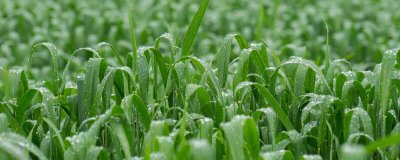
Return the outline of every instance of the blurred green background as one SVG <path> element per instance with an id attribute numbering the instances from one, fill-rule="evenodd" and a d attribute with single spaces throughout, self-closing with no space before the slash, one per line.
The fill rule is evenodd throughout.
<path id="1" fill-rule="evenodd" d="M 400 23 L 399 0 L 213 0 L 208 9 L 193 49 L 194 54 L 207 60 L 211 55 L 216 53 L 219 46 L 226 35 L 232 33 L 241 33 L 248 41 L 257 42 L 265 41 L 283 58 L 295 55 L 315 60 L 317 64 L 321 63 L 326 47 L 326 28 L 323 19 L 325 19 L 329 27 L 329 46 L 334 58 L 345 58 L 350 61 L 369 63 L 380 62 L 382 53 L 386 50 L 399 47 L 400 29 Z M 200 0 L 86 0 L 43 0 L 39 1 L 27 0 L 0 0 L 0 67 L 8 67 L 27 64 L 27 56 L 34 44 L 47 41 L 57 45 L 58 52 L 65 61 L 73 51 L 81 47 L 92 47 L 101 42 L 108 42 L 124 55 L 131 51 L 129 28 L 129 5 L 132 9 L 137 40 L 139 46 L 150 45 L 161 35 L 166 32 L 173 33 L 179 45 L 191 19 L 198 7 Z M 48 66 L 48 59 L 47 54 L 43 54 L 42 63 Z"/>

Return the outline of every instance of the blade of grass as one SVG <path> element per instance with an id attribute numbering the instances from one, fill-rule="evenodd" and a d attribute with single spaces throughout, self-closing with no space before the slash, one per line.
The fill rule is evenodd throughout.
<path id="1" fill-rule="evenodd" d="M 122 125 L 119 123 L 115 121 L 112 121 L 111 125 L 111 129 L 112 127 L 114 133 L 117 137 L 120 144 L 124 153 L 125 159 L 127 159 L 131 158 L 131 150 L 129 144 L 128 139 L 126 135 Z"/>
<path id="2" fill-rule="evenodd" d="M 283 110 L 278 102 L 266 88 L 260 84 L 251 82 L 243 82 L 239 84 L 238 85 L 235 90 L 235 94 L 236 93 L 240 90 L 246 87 L 253 86 L 254 86 L 258 89 L 262 96 L 266 99 L 278 116 L 282 123 L 283 123 L 287 130 L 293 130 L 295 129 L 289 119 L 284 110 Z"/>
<path id="3" fill-rule="evenodd" d="M 36 51 L 39 46 L 43 46 L 47 48 L 50 53 L 51 60 L 53 65 L 53 73 L 52 82 L 55 87 L 54 94 L 58 94 L 59 81 L 60 81 L 58 73 L 58 64 L 57 49 L 53 44 L 48 42 L 43 42 L 45 43 L 41 43 L 34 45 L 34 46 L 29 54 L 28 67 L 27 71 L 30 72 L 30 69 L 32 58 L 36 52 Z"/>
<path id="4" fill-rule="evenodd" d="M 209 0 L 202 0 L 202 3 L 201 3 L 199 8 L 192 20 L 186 33 L 182 42 L 181 51 L 181 55 L 182 57 L 189 56 L 192 47 L 196 36 L 202 22 L 204 15 L 209 3 Z"/>
<path id="5" fill-rule="evenodd" d="M 24 137 L 14 133 L 1 133 L 0 136 L 0 140 L 2 143 L 3 144 L 8 144 L 18 146 L 29 151 L 37 157 L 38 159 L 43 160 L 47 160 L 46 156 L 41 152 L 39 148 L 38 148 Z M 11 149 L 13 148 L 8 148 L 5 150 Z M 13 154 L 15 153 L 13 152 L 12 152 Z M 16 149 L 15 151 L 17 151 Z"/>
<path id="6" fill-rule="evenodd" d="M 400 144 L 400 134 L 395 134 L 393 135 L 389 135 L 383 138 L 371 143 L 366 146 L 366 150 L 368 153 L 372 153 L 378 150 L 379 149 L 384 149 L 391 146 L 396 144 Z"/>
<path id="7" fill-rule="evenodd" d="M 325 72 L 326 74 L 330 66 L 330 60 L 331 58 L 329 50 L 329 28 L 327 23 L 325 19 L 323 19 L 325 18 L 321 16 L 322 19 L 325 25 L 326 31 L 326 48 L 325 53 L 326 51 L 325 56 Z"/>
<path id="8" fill-rule="evenodd" d="M 64 142 L 59 130 L 58 130 L 56 126 L 50 119 L 44 118 L 43 119 L 45 123 L 46 121 L 46 123 L 51 129 L 56 136 L 58 140 L 61 145 L 61 148 L 63 152 L 65 151 L 65 147 Z"/>
<path id="9" fill-rule="evenodd" d="M 220 87 L 224 87 L 225 86 L 228 73 L 228 69 L 230 61 L 232 44 L 232 40 L 235 39 L 239 45 L 240 49 L 242 50 L 249 47 L 245 39 L 242 35 L 238 34 L 230 34 L 224 38 L 223 44 L 220 47 L 217 54 L 216 59 L 217 59 L 218 73 L 217 73 L 219 81 Z"/>
<path id="10" fill-rule="evenodd" d="M 395 63 L 397 54 L 399 53 L 399 50 L 391 50 L 386 52 L 383 54 L 382 65 L 380 74 L 379 85 L 380 91 L 379 89 L 380 101 L 380 108 L 379 112 L 380 118 L 379 120 L 380 122 L 378 126 L 380 127 L 379 132 L 380 130 L 380 136 L 378 137 L 382 137 L 386 135 L 386 115 L 389 108 L 389 100 L 390 96 L 391 76 L 392 76 Z"/>
<path id="11" fill-rule="evenodd" d="M 132 13 L 132 9 L 130 6 L 129 16 L 130 32 L 132 48 L 132 70 L 134 73 L 135 74 L 137 73 L 138 65 L 138 54 L 137 50 L 136 41 L 134 30 L 134 27 Z"/>

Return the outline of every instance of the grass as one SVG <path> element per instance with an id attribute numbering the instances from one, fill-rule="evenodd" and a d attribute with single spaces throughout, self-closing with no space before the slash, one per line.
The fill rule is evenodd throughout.
<path id="1" fill-rule="evenodd" d="M 72 38 L 56 42 L 62 45 L 47 42 L 35 44 L 26 55 L 28 62 L 17 68 L 15 59 L 22 59 L 15 44 L 2 43 L 6 62 L 0 69 L 0 159 L 196 159 L 225 159 L 229 160 L 254 159 L 302 159 L 306 160 L 321 159 L 398 159 L 400 154 L 400 123 L 398 119 L 400 115 L 399 102 L 400 92 L 400 49 L 391 49 L 380 54 L 382 45 L 367 45 L 376 55 L 369 56 L 357 55 L 350 59 L 341 59 L 339 51 L 346 50 L 342 45 L 350 45 L 361 38 L 351 37 L 357 29 L 338 31 L 337 20 L 329 16 L 319 19 L 321 30 L 309 35 L 322 33 L 324 41 L 316 44 L 306 44 L 309 50 L 304 52 L 317 54 L 312 56 L 302 55 L 298 47 L 288 47 L 292 36 L 278 41 L 277 45 L 265 42 L 263 33 L 243 34 L 226 34 L 225 38 L 209 42 L 205 32 L 222 33 L 230 29 L 214 28 L 206 20 L 213 15 L 222 16 L 225 7 L 239 8 L 246 2 L 238 0 L 224 5 L 217 1 L 202 0 L 192 12 L 188 1 L 153 4 L 153 1 L 125 8 L 128 14 L 122 17 L 128 21 L 117 26 L 107 21 L 98 26 L 92 26 L 88 23 L 73 25 L 74 31 Z M 151 16 L 142 18 L 153 18 L 153 12 L 160 8 L 180 7 L 192 16 L 177 18 L 175 11 L 170 11 L 172 17 L 160 18 L 156 26 L 170 31 L 143 45 L 149 23 L 140 24 L 140 17 L 133 17 L 141 10 L 139 5 L 154 5 L 154 10 L 149 10 Z M 276 15 L 295 5 L 290 3 L 286 5 L 275 2 L 267 4 L 253 2 L 249 6 L 256 8 L 256 32 L 263 32 L 263 27 L 279 21 Z M 76 47 L 76 43 L 88 44 L 90 37 L 80 37 L 79 30 L 85 25 L 96 28 L 104 25 L 115 29 L 115 36 L 104 36 L 110 43 L 102 42 L 95 47 Z M 375 5 L 373 9 L 381 8 L 393 9 L 385 2 L 368 2 L 354 2 L 353 7 Z M 377 27 L 366 27 L 360 35 L 372 34 L 368 30 L 382 36 L 393 36 L 399 33 L 384 33 Z M 17 23 L 23 28 L 29 23 L 29 11 L 20 10 L 22 17 Z M 344 44 L 331 34 L 344 32 L 349 34 Z M 82 5 L 96 5 L 91 1 L 81 4 L 66 0 L 71 10 Z M 90 20 L 92 15 L 99 15 L 98 10 L 84 10 L 84 19 Z M 365 46 L 358 44 L 347 51 L 363 54 Z M 299 0 L 298 5 L 307 9 L 304 14 L 312 13 L 308 3 Z M 6 6 L 15 7 L 24 3 L 8 1 L 1 1 Z M 326 7 L 330 2 L 313 2 L 316 7 Z M 364 18 L 369 19 L 370 10 L 362 10 Z M 285 14 L 293 20 L 299 20 L 291 12 Z M 299 22 L 300 32 L 310 32 L 303 26 Z M 115 5 L 123 6 L 127 2 L 115 1 Z M 342 6 L 341 1 L 335 1 L 333 6 Z M 17 51 L 15 57 L 8 55 L 12 51 Z M 301 38 L 307 43 L 312 43 L 309 38 Z M 21 46 L 27 45 L 21 38 Z M 166 23 L 171 19 L 177 23 Z M 59 4 L 53 4 L 56 11 Z M 221 24 L 227 19 L 221 17 Z M 362 59 L 366 63 L 356 63 Z M 236 24 L 239 28 L 247 26 Z M 269 5 L 274 5 L 272 12 Z M 342 20 L 349 19 L 343 15 Z M 136 29 L 145 26 L 141 31 Z M 247 41 L 253 38 L 258 41 Z M 381 61 L 378 65 L 373 61 Z"/>

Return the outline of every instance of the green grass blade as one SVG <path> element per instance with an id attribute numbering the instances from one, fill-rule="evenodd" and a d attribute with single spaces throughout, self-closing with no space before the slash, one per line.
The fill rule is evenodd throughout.
<path id="1" fill-rule="evenodd" d="M 230 34 L 224 38 L 223 44 L 221 45 L 219 49 L 216 57 L 217 61 L 218 71 L 217 75 L 219 80 L 220 87 L 224 87 L 225 85 L 228 73 L 228 69 L 230 61 L 232 44 L 232 40 L 235 39 L 239 45 L 241 50 L 249 47 L 245 39 L 242 35 L 236 34 Z"/>
<path id="2" fill-rule="evenodd" d="M 380 126 L 380 136 L 382 137 L 386 135 L 386 115 L 389 108 L 389 100 L 390 96 L 391 76 L 392 76 L 395 63 L 397 55 L 399 51 L 397 50 L 391 50 L 386 52 L 383 54 L 382 65 L 380 73 L 379 86 L 380 107 L 379 114 L 380 112 L 380 124 L 377 126 Z"/>
<path id="3" fill-rule="evenodd" d="M 145 156 L 144 154 L 145 159 L 150 158 L 150 156 L 151 152 L 156 150 L 157 142 L 157 137 L 161 136 L 165 136 L 168 135 L 168 131 L 169 132 L 166 124 L 165 121 L 153 121 L 147 130 L 148 131 L 145 136 L 144 140 L 145 150 L 144 148 Z"/>
<path id="4" fill-rule="evenodd" d="M 129 142 L 122 125 L 119 123 L 115 121 L 114 120 L 111 124 L 111 127 L 114 133 L 118 139 L 119 142 L 121 146 L 124 153 L 125 159 L 130 159 L 131 157 L 131 150 L 129 144 Z"/>
<path id="5" fill-rule="evenodd" d="M 131 98 L 131 102 L 134 106 L 139 114 L 139 115 L 144 127 L 145 127 L 146 131 L 149 131 L 151 122 L 151 119 L 148 112 L 147 107 L 143 102 L 141 98 L 140 97 L 136 95 L 132 95 Z"/>
<path id="6" fill-rule="evenodd" d="M 202 3 L 201 3 L 199 8 L 192 20 L 186 33 L 182 42 L 181 53 L 181 55 L 182 57 L 189 56 L 192 47 L 196 36 L 202 22 L 204 15 L 209 3 L 209 0 L 202 0 Z"/>
<path id="7" fill-rule="evenodd" d="M 159 68 L 162 79 L 162 81 L 164 85 L 164 87 L 166 87 L 168 79 L 168 73 L 167 68 L 165 64 L 165 62 L 159 50 L 153 49 L 152 48 L 153 55 L 154 53 L 155 62 Z"/>
<path id="8" fill-rule="evenodd" d="M 26 136 L 27 134 L 27 133 L 18 122 L 15 118 L 11 111 L 9 110 L 7 106 L 1 103 L 0 104 L 0 112 L 6 115 L 7 118 L 10 125 L 10 127 L 12 131 L 21 135 Z"/>
<path id="9" fill-rule="evenodd" d="M 205 119 L 198 120 L 200 121 L 199 128 L 199 132 L 198 136 L 199 138 L 209 140 L 207 141 L 211 142 L 211 139 L 213 135 L 212 136 L 213 131 L 212 131 L 214 124 L 212 119 L 208 118 L 203 118 Z"/>
<path id="10" fill-rule="evenodd" d="M 270 143 L 274 145 L 275 143 L 275 138 L 277 134 L 278 131 L 277 116 L 273 109 L 271 108 L 262 108 L 253 113 L 253 117 L 256 121 L 257 122 L 261 119 L 263 115 L 266 120 L 267 120 L 268 126 L 268 136 L 269 136 L 267 141 L 264 141 L 264 143 Z"/>
<path id="11" fill-rule="evenodd" d="M 39 148 L 38 148 L 33 144 L 29 141 L 23 137 L 17 134 L 13 133 L 1 133 L 0 136 L 0 140 L 2 143 L 3 144 L 9 144 L 21 147 L 27 150 L 36 156 L 38 159 L 43 160 L 47 160 L 47 157 L 41 152 Z M 9 148 L 6 150 L 10 149 L 12 148 Z"/>
<path id="12" fill-rule="evenodd" d="M 3 158 L 9 158 L 13 157 L 14 159 L 23 160 L 29 160 L 29 157 L 26 156 L 24 152 L 24 150 L 17 146 L 17 145 L 5 142 L 1 142 L 3 143 L 0 143 L 0 151 L 2 151 L 2 153 L 0 153 L 0 156 Z M 8 155 L 3 155 L 6 153 Z"/>
<path id="13" fill-rule="evenodd" d="M 19 115 L 16 118 L 16 120 L 20 123 L 24 122 L 26 117 L 26 115 L 25 115 L 30 106 L 32 101 L 33 101 L 34 96 L 38 93 L 41 93 L 36 89 L 29 89 L 19 100 L 18 98 L 17 105 L 18 107 L 16 111 L 16 115 Z"/>
<path id="14" fill-rule="evenodd" d="M 53 85 L 55 85 L 54 91 L 57 96 L 58 92 L 59 82 L 60 81 L 58 73 L 58 66 L 57 49 L 53 44 L 48 42 L 43 42 L 45 43 L 41 43 L 34 45 L 34 46 L 31 51 L 29 55 L 28 66 L 28 74 L 30 71 L 30 66 L 32 59 L 32 58 L 36 52 L 36 51 L 39 46 L 43 46 L 47 48 L 49 50 L 51 59 L 53 66 L 53 74 L 52 81 Z"/>
<path id="15" fill-rule="evenodd" d="M 400 134 L 393 134 L 395 135 L 390 135 L 371 143 L 366 146 L 366 150 L 368 153 L 372 153 L 378 150 L 379 149 L 384 149 L 390 146 L 400 144 Z"/>
<path id="16" fill-rule="evenodd" d="M 102 42 L 98 44 L 97 47 L 99 49 L 103 47 L 107 47 L 106 46 L 110 48 L 111 48 L 111 50 L 113 54 L 117 59 L 120 66 L 125 66 L 124 62 L 118 51 L 110 44 L 106 42 Z"/>
<path id="17" fill-rule="evenodd" d="M 132 14 L 132 10 L 130 8 L 129 16 L 130 32 L 132 48 L 132 70 L 135 74 L 137 73 L 138 65 L 138 54 L 137 50 L 136 41 L 134 30 L 134 27 Z"/>
<path id="18" fill-rule="evenodd" d="M 212 106 L 210 102 L 211 101 L 211 97 L 205 88 L 199 85 L 192 84 L 188 84 L 186 88 L 186 101 L 188 101 L 196 94 L 200 103 L 201 107 L 200 109 L 204 115 L 210 117 L 211 119 L 214 115 L 214 111 Z"/>
<path id="19" fill-rule="evenodd" d="M 243 125 L 244 121 L 249 117 L 241 116 L 235 116 L 230 122 L 221 124 L 221 128 L 222 128 L 224 132 L 224 136 L 226 140 L 226 144 L 229 149 L 229 154 L 230 159 L 235 160 L 240 160 L 245 159 L 244 151 L 243 146 L 244 142 L 243 135 Z"/>
<path id="20" fill-rule="evenodd" d="M 235 94 L 236 93 L 240 90 L 246 87 L 253 86 L 255 86 L 261 94 L 268 102 L 276 113 L 281 121 L 283 123 L 287 130 L 293 130 L 295 129 L 289 119 L 284 110 L 283 110 L 278 102 L 266 88 L 260 84 L 251 82 L 243 82 L 239 84 L 235 90 Z"/>
<path id="21" fill-rule="evenodd" d="M 326 31 L 326 48 L 325 53 L 326 51 L 325 56 L 325 71 L 326 73 L 329 68 L 330 66 L 330 61 L 331 57 L 329 49 L 329 28 L 327 23 L 323 17 L 321 16 L 322 19 L 325 25 Z"/>
<path id="22" fill-rule="evenodd" d="M 244 139 L 246 143 L 246 148 L 249 150 L 251 158 L 254 160 L 258 160 L 259 158 L 260 146 L 259 135 L 259 131 L 255 122 L 254 119 L 250 118 L 244 122 L 243 129 Z"/>
<path id="23" fill-rule="evenodd" d="M 311 69 L 315 72 L 317 76 L 322 82 L 326 88 L 329 92 L 329 93 L 333 93 L 332 92 L 325 78 L 325 77 L 322 72 L 314 62 L 300 58 L 301 57 L 292 57 L 291 60 L 285 62 L 281 65 L 294 64 L 296 64 L 303 65 L 310 68 Z"/>
<path id="24" fill-rule="evenodd" d="M 147 53 L 148 53 L 147 49 L 143 48 L 139 48 L 138 55 L 138 61 L 139 59 L 138 66 L 138 80 L 140 87 L 140 95 L 143 101 L 143 102 L 147 103 L 148 92 L 149 88 L 149 83 L 150 79 L 149 74 L 149 67 L 150 67 L 147 59 L 145 55 Z"/>
<path id="25" fill-rule="evenodd" d="M 80 125 L 81 125 L 84 120 L 86 119 L 85 110 L 85 89 L 84 80 L 84 76 L 81 75 L 77 77 L 77 110 L 77 115 L 78 120 L 77 124 Z"/>
<path id="26" fill-rule="evenodd" d="M 43 119 L 45 123 L 46 121 L 46 123 L 55 134 L 61 146 L 62 151 L 65 151 L 65 147 L 64 142 L 59 130 L 58 130 L 56 126 L 50 119 L 44 118 Z"/>
<path id="27" fill-rule="evenodd" d="M 0 113 L 0 123 L 3 125 L 0 125 L 0 133 L 7 132 L 9 131 L 9 125 L 7 117 L 4 113 Z"/>
<path id="28" fill-rule="evenodd" d="M 28 89 L 28 82 L 23 70 L 20 68 L 15 68 L 11 69 L 9 71 L 3 70 L 4 78 L 4 89 L 5 95 L 4 99 L 7 100 L 9 100 L 13 98 L 20 98 Z"/>
<path id="29" fill-rule="evenodd" d="M 88 116 L 93 116 L 95 115 L 90 115 L 95 99 L 96 94 L 97 90 L 97 87 L 99 83 L 100 71 L 101 64 L 103 60 L 104 59 L 96 58 L 94 59 L 90 59 L 87 64 L 87 70 L 85 74 L 84 85 L 84 93 L 85 97 L 84 104 L 85 115 Z"/>
<path id="30" fill-rule="evenodd" d="M 246 50 L 242 50 L 241 55 L 240 53 L 239 59 L 238 68 L 234 77 L 232 86 L 235 88 L 239 85 L 238 84 L 246 80 L 247 75 L 248 73 L 249 67 L 249 55 L 251 51 L 252 50 L 247 49 Z"/>

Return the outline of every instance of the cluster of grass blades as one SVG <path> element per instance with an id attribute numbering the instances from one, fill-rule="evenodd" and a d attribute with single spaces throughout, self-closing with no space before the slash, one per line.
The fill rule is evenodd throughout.
<path id="1" fill-rule="evenodd" d="M 400 36 L 399 25 L 400 14 L 397 10 L 400 4 L 398 0 L 338 0 L 332 1 L 300 0 L 290 0 L 284 3 L 279 0 L 228 0 L 226 1 L 213 1 L 208 9 L 208 18 L 203 21 L 203 26 L 200 30 L 194 47 L 196 56 L 204 59 L 211 58 L 208 53 L 215 53 L 225 35 L 232 33 L 241 33 L 246 39 L 259 41 L 265 40 L 275 47 L 277 52 L 282 53 L 282 59 L 292 56 L 300 56 L 307 59 L 313 59 L 317 64 L 321 64 L 324 59 L 325 30 L 324 21 L 320 18 L 321 14 L 329 24 L 331 41 L 329 45 L 334 58 L 341 57 L 354 62 L 361 62 L 365 65 L 370 66 L 369 62 L 380 63 L 383 53 L 386 49 L 397 47 Z M 48 41 L 56 45 L 61 59 L 59 64 L 64 64 L 66 59 L 75 49 L 92 45 L 102 41 L 110 43 L 125 57 L 128 52 L 132 50 L 130 43 L 130 34 L 125 34 L 130 24 L 128 10 L 132 8 L 131 16 L 135 19 L 134 23 L 137 42 L 142 45 L 154 45 L 154 38 L 166 32 L 173 34 L 177 38 L 181 38 L 198 6 L 193 0 L 145 0 L 116 0 L 100 3 L 96 0 L 88 0 L 84 1 L 72 0 L 55 1 L 51 0 L 43 0 L 39 3 L 29 0 L 0 0 L 0 66 L 25 65 L 26 53 L 38 42 Z M 34 59 L 46 61 L 46 57 L 39 57 Z M 198 2 L 202 0 L 194 0 Z"/>
<path id="2" fill-rule="evenodd" d="M 57 49 L 52 43 L 41 43 L 34 46 L 29 56 L 29 64 L 24 68 L 2 69 L 0 85 L 0 159 L 148 159 L 192 159 L 196 160 L 213 159 L 241 160 L 246 159 L 258 160 L 301 159 L 307 160 L 322 159 L 399 159 L 400 149 L 400 123 L 398 119 L 400 115 L 399 101 L 400 95 L 400 49 L 389 50 L 383 56 L 382 63 L 375 66 L 373 71 L 354 70 L 350 63 L 342 59 L 332 60 L 328 53 L 325 65 L 318 66 L 312 61 L 297 57 L 282 62 L 272 48 L 264 43 L 248 43 L 241 34 L 233 34 L 226 36 L 213 60 L 208 62 L 193 56 L 193 45 L 210 0 L 203 0 L 191 22 L 179 48 L 175 48 L 177 41 L 172 34 L 162 34 L 152 46 L 144 46 L 137 48 L 132 23 L 131 30 L 133 51 L 124 57 L 109 43 L 100 43 L 97 48 L 83 48 L 75 50 L 64 67 L 59 67 Z M 38 75 L 31 64 L 38 50 L 48 50 L 52 68 L 49 75 Z M 84 52 L 90 57 L 81 68 L 72 70 L 70 65 L 77 65 L 75 61 Z M 114 56 L 110 57 L 102 57 L 100 51 L 107 46 Z M 234 45 L 238 45 L 240 52 L 238 57 L 231 60 Z M 119 63 L 110 63 L 109 58 L 114 58 Z M 45 81 L 38 80 L 41 76 Z"/>

